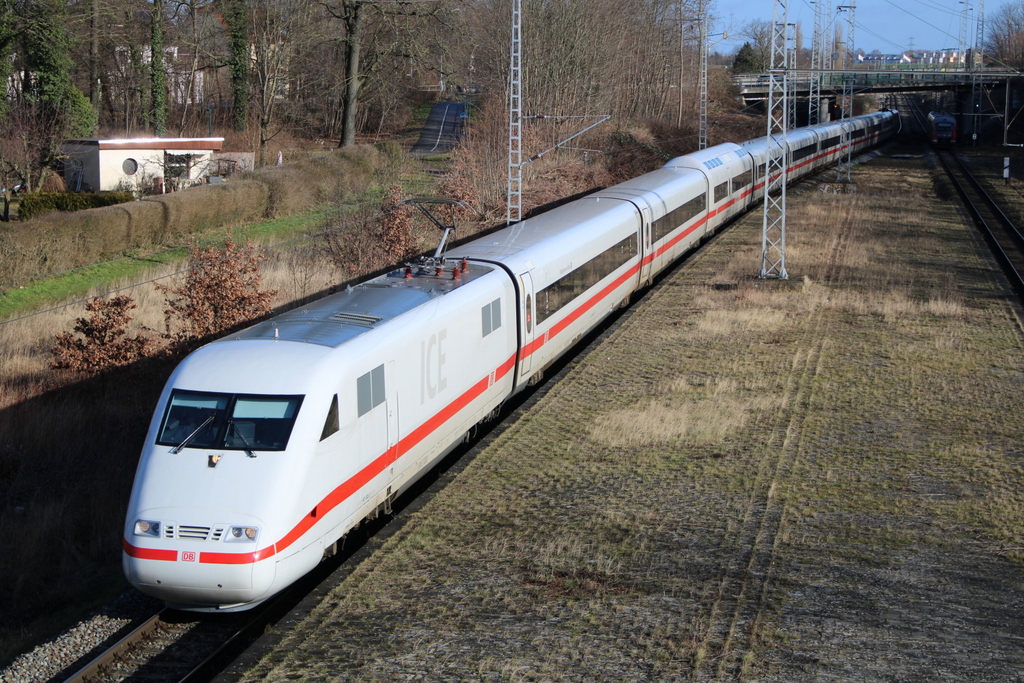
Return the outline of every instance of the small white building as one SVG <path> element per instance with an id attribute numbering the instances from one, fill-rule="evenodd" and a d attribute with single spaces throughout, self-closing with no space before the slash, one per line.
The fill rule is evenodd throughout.
<path id="1" fill-rule="evenodd" d="M 69 191 L 109 191 L 121 189 L 143 194 L 153 193 L 157 194 L 203 182 L 210 172 L 214 153 L 222 149 L 223 137 L 209 138 L 70 139 L 63 145 L 64 159 L 64 180 Z"/>

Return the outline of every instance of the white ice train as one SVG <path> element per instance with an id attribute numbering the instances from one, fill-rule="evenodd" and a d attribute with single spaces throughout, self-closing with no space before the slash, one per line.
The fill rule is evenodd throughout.
<path id="1" fill-rule="evenodd" d="M 342 535 L 392 501 L 453 448 L 474 425 L 484 419 L 660 271 L 763 195 L 766 143 L 762 138 L 742 144 L 724 144 L 672 160 L 664 167 L 450 250 L 440 271 L 430 264 L 405 267 L 210 343 L 185 358 L 166 383 L 146 438 L 128 508 L 123 541 L 123 570 L 134 587 L 177 608 L 201 611 L 245 610 L 275 594 L 311 570 Z M 790 174 L 801 175 L 834 163 L 846 143 L 863 150 L 894 134 L 898 115 L 883 112 L 791 131 L 788 137 Z"/>

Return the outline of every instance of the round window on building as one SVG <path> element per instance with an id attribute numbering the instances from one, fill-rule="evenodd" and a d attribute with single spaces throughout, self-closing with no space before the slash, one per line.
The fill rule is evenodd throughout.
<path id="1" fill-rule="evenodd" d="M 125 159 L 122 165 L 123 172 L 127 175 L 134 175 L 138 170 L 138 163 L 134 158 Z"/>

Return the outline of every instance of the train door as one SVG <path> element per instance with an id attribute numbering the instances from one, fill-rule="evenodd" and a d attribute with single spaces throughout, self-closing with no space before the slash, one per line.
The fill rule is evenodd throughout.
<path id="1" fill-rule="evenodd" d="M 387 364 L 386 378 L 387 396 L 386 400 L 387 426 L 388 461 L 393 462 L 398 458 L 397 448 L 399 432 L 398 423 L 398 380 L 395 368 L 395 361 L 391 360 Z"/>
<path id="2" fill-rule="evenodd" d="M 644 286 L 650 283 L 653 269 L 653 258 L 647 258 L 652 252 L 652 213 L 649 205 L 645 204 L 640 208 L 641 222 L 640 257 L 639 280 L 639 285 Z"/>
<path id="3" fill-rule="evenodd" d="M 398 457 L 398 380 L 395 368 L 395 361 L 391 360 L 386 363 L 385 385 L 384 390 L 385 395 L 382 425 L 386 431 L 386 451 L 384 475 L 379 481 L 380 488 L 375 497 L 376 508 L 374 514 L 382 511 L 387 514 L 391 514 L 391 504 L 400 484 L 396 482 L 396 471 L 393 465 Z M 401 469 L 397 474 L 401 476 Z"/>
<path id="4" fill-rule="evenodd" d="M 519 277 L 522 294 L 520 304 L 521 336 L 519 354 L 519 377 L 517 384 L 530 376 L 532 365 L 532 358 L 535 327 L 535 305 L 532 278 L 529 272 L 523 272 Z"/>

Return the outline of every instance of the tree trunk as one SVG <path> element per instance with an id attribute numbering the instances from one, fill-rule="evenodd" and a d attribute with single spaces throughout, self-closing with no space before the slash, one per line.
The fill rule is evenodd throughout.
<path id="1" fill-rule="evenodd" d="M 346 86 L 343 105 L 343 112 L 342 135 L 340 140 L 339 147 L 347 147 L 355 144 L 357 105 L 359 90 L 361 85 L 360 72 L 360 62 L 363 20 L 363 3 L 359 0 L 346 0 L 345 4 L 347 11 L 344 19 L 348 32 L 348 40 L 346 50 Z"/>
<path id="2" fill-rule="evenodd" d="M 90 34 L 91 32 L 89 76 L 89 98 L 94 110 L 99 113 L 102 109 L 100 78 L 100 21 L 99 0 L 91 0 Z"/>

